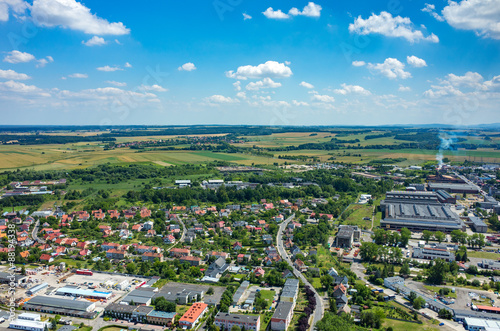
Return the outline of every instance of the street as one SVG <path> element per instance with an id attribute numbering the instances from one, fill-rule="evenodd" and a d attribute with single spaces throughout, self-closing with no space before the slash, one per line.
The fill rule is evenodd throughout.
<path id="1" fill-rule="evenodd" d="M 295 268 L 291 260 L 286 252 L 284 248 L 283 241 L 283 235 L 284 231 L 289 223 L 295 217 L 293 215 L 289 217 L 282 223 L 280 225 L 276 240 L 278 252 L 282 258 L 284 260 L 293 268 L 293 272 L 295 276 L 301 280 L 306 285 L 304 286 L 309 286 L 314 293 L 316 298 L 316 308 L 314 312 L 312 326 L 313 326 L 320 320 L 321 320 L 324 314 L 324 304 L 322 299 L 318 293 L 315 289 L 307 280 L 302 274 L 302 273 Z"/>

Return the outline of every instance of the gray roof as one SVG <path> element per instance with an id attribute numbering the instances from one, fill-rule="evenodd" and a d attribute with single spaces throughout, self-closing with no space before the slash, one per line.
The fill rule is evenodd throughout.
<path id="1" fill-rule="evenodd" d="M 174 312 L 168 312 L 153 310 L 148 315 L 148 316 L 153 317 L 165 318 L 172 319 L 176 316 L 176 313 Z"/>
<path id="2" fill-rule="evenodd" d="M 478 192 L 479 190 L 475 186 L 467 184 L 446 183 L 428 183 L 428 185 L 429 189 L 434 190 L 441 190 L 439 189 L 446 190 L 454 191 L 456 190 L 465 191 L 469 191 L 467 190 Z"/>
<path id="3" fill-rule="evenodd" d="M 244 315 L 236 314 L 232 314 L 220 312 L 215 316 L 215 319 L 223 319 L 227 321 L 237 322 L 250 323 L 255 323 L 259 320 L 260 316 Z"/>
<path id="4" fill-rule="evenodd" d="M 77 300 L 65 299 L 53 296 L 36 296 L 27 301 L 31 305 L 36 305 L 59 308 L 76 310 L 85 311 L 94 303 L 87 301 L 81 301 Z"/>
<path id="5" fill-rule="evenodd" d="M 105 308 L 105 311 L 109 311 L 119 313 L 133 313 L 137 307 L 138 306 L 132 305 L 127 305 L 112 303 Z"/>
<path id="6" fill-rule="evenodd" d="M 286 319 L 288 315 L 289 317 L 290 312 L 293 308 L 293 304 L 292 302 L 288 302 L 280 301 L 276 307 L 276 309 L 272 317 L 274 319 Z"/>

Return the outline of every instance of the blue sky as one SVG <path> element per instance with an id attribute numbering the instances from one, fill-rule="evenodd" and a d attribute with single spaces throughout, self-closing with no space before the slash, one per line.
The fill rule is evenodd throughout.
<path id="1" fill-rule="evenodd" d="M 156 125 L 189 124 L 332 125 L 369 125 L 439 123 L 459 125 L 500 122 L 500 0 L 426 1 L 404 1 L 372 2 L 221 0 L 199 1 L 149 0 L 143 3 L 131 2 L 56 0 L 0 0 L 0 106 L 3 124 L 116 124 L 152 124 Z"/>

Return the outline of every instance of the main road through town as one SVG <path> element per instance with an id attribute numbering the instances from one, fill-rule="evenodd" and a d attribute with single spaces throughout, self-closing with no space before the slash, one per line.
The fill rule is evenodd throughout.
<path id="1" fill-rule="evenodd" d="M 314 312 L 312 326 L 315 326 L 318 321 L 321 320 L 324 314 L 324 306 L 323 299 L 319 295 L 315 289 L 303 275 L 300 271 L 295 268 L 290 258 L 284 248 L 283 237 L 284 231 L 288 225 L 293 219 L 294 215 L 293 214 L 280 224 L 280 225 L 276 240 L 278 252 L 284 261 L 285 260 L 293 269 L 294 275 L 298 278 L 302 280 L 305 285 L 310 287 L 314 292 L 316 300 L 316 308 Z"/>

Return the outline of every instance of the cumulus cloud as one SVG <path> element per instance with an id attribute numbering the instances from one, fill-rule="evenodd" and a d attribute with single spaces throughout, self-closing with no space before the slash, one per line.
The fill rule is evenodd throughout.
<path id="1" fill-rule="evenodd" d="M 440 80 L 440 85 L 432 85 L 430 89 L 424 92 L 424 95 L 430 98 L 436 98 L 450 96 L 457 96 L 474 95 L 478 98 L 481 93 L 494 92 L 500 92 L 500 76 L 494 76 L 491 80 L 485 81 L 482 75 L 476 72 L 468 72 L 463 75 L 458 75 L 451 73 L 445 76 L 445 78 Z"/>
<path id="2" fill-rule="evenodd" d="M 380 34 L 389 37 L 398 37 L 403 38 L 412 43 L 422 41 L 429 41 L 435 43 L 439 42 L 438 38 L 434 33 L 428 36 L 424 36 L 423 32 L 414 28 L 410 18 L 398 16 L 394 17 L 390 13 L 384 11 L 379 14 L 381 15 L 372 14 L 369 18 L 364 19 L 360 16 L 354 20 L 354 23 L 349 24 L 349 31 L 352 33 L 356 33 L 361 35 L 376 34 Z"/>
<path id="3" fill-rule="evenodd" d="M 88 75 L 86 74 L 79 73 L 75 73 L 67 76 L 70 78 L 77 78 L 81 79 L 88 78 Z"/>
<path id="4" fill-rule="evenodd" d="M 16 71 L 12 70 L 4 70 L 0 69 L 0 77 L 1 79 L 14 80 L 26 80 L 31 79 L 31 77 L 23 73 L 17 73 Z"/>
<path id="5" fill-rule="evenodd" d="M 299 85 L 306 88 L 311 89 L 315 88 L 314 87 L 313 85 L 304 81 L 302 81 Z"/>
<path id="6" fill-rule="evenodd" d="M 241 82 L 239 81 L 237 81 L 233 83 L 233 85 L 236 91 L 241 91 Z"/>
<path id="7" fill-rule="evenodd" d="M 246 93 L 247 92 L 238 92 L 236 95 L 238 98 L 245 99 L 247 98 Z"/>
<path id="8" fill-rule="evenodd" d="M 365 66 L 366 63 L 363 61 L 353 61 L 352 64 L 353 66 L 358 67 Z"/>
<path id="9" fill-rule="evenodd" d="M 168 90 L 156 84 L 150 86 L 146 85 L 141 85 L 139 88 L 140 90 L 145 91 L 162 92 L 167 92 Z"/>
<path id="10" fill-rule="evenodd" d="M 24 63 L 33 62 L 31 61 L 36 61 L 37 63 L 36 67 L 44 67 L 45 65 L 54 61 L 52 57 L 50 56 L 45 57 L 47 58 L 38 59 L 33 55 L 29 53 L 25 52 L 22 52 L 15 50 L 14 51 L 8 52 L 3 61 L 6 62 L 13 64 Z"/>
<path id="11" fill-rule="evenodd" d="M 292 100 L 292 104 L 296 106 L 308 106 L 310 105 L 306 102 L 302 101 Z"/>
<path id="12" fill-rule="evenodd" d="M 422 59 L 412 55 L 413 56 L 407 56 L 407 63 L 412 66 L 415 67 L 419 68 L 421 67 L 425 67 L 427 66 L 426 61 Z"/>
<path id="13" fill-rule="evenodd" d="M 262 80 L 255 82 L 250 82 L 246 87 L 247 90 L 257 90 L 267 88 L 277 88 L 282 86 L 282 84 L 280 83 L 275 82 L 271 79 L 267 77 Z"/>
<path id="14" fill-rule="evenodd" d="M 253 17 L 245 13 L 243 13 L 243 16 L 244 20 L 251 20 L 252 18 Z"/>
<path id="15" fill-rule="evenodd" d="M 483 85 L 482 83 L 484 79 L 483 76 L 476 72 L 468 72 L 464 74 L 466 75 L 461 76 L 451 73 L 446 76 L 446 78 L 445 82 L 449 82 L 452 85 L 458 87 L 464 86 L 466 87 L 484 89 Z"/>
<path id="16" fill-rule="evenodd" d="M 96 36 L 93 36 L 92 38 L 86 41 L 82 41 L 82 45 L 83 44 L 90 47 L 95 46 L 101 46 L 106 44 L 107 43 L 104 39 L 104 38 Z"/>
<path id="17" fill-rule="evenodd" d="M 322 8 L 321 6 L 312 2 L 309 2 L 303 9 L 302 11 L 301 11 L 294 7 L 290 9 L 289 14 L 290 15 L 295 16 L 302 15 L 300 16 L 315 17 L 320 17 L 321 12 Z"/>
<path id="18" fill-rule="evenodd" d="M 111 72 L 118 71 L 122 71 L 123 69 L 118 66 L 113 66 L 113 67 L 106 65 L 107 66 L 99 67 L 98 66 L 97 70 L 105 72 Z"/>
<path id="19" fill-rule="evenodd" d="M 127 86 L 127 83 L 123 82 L 111 81 L 105 81 L 105 83 L 119 87 L 123 87 Z"/>
<path id="20" fill-rule="evenodd" d="M 205 101 L 211 104 L 227 104 L 238 103 L 239 101 L 238 99 L 234 99 L 230 97 L 226 97 L 222 95 L 213 95 L 204 99 L 206 100 Z"/>
<path id="21" fill-rule="evenodd" d="M 270 7 L 265 11 L 263 12 L 264 16 L 265 16 L 270 19 L 286 19 L 290 17 L 289 15 L 285 13 L 280 10 L 279 9 L 275 11 L 272 7 Z"/>
<path id="22" fill-rule="evenodd" d="M 3 61 L 6 62 L 14 64 L 20 63 L 24 63 L 33 61 L 36 59 L 34 55 L 24 52 L 22 52 L 15 50 L 14 51 L 8 52 L 8 55 L 4 57 Z"/>
<path id="23" fill-rule="evenodd" d="M 436 98 L 448 96 L 462 96 L 464 95 L 461 91 L 450 85 L 441 86 L 431 85 L 432 89 L 430 89 L 424 92 L 424 95 L 430 98 Z"/>
<path id="24" fill-rule="evenodd" d="M 335 98 L 331 96 L 327 95 L 323 95 L 315 94 L 312 96 L 312 100 L 315 101 L 317 101 L 327 103 L 333 103 L 335 100 Z"/>
<path id="25" fill-rule="evenodd" d="M 371 95 L 371 92 L 358 85 L 348 85 L 344 83 L 342 85 L 341 83 L 342 89 L 335 89 L 334 91 L 335 93 L 345 95 L 353 93 L 363 95 Z"/>
<path id="26" fill-rule="evenodd" d="M 247 65 L 238 67 L 236 71 L 226 71 L 226 77 L 244 80 L 251 78 L 252 79 L 260 79 L 265 77 L 274 78 L 287 78 L 292 75 L 292 71 L 286 64 L 273 61 L 268 61 L 263 64 L 260 64 L 256 66 Z"/>
<path id="27" fill-rule="evenodd" d="M 87 34 L 100 35 L 125 35 L 130 33 L 130 30 L 121 22 L 110 23 L 105 19 L 101 18 L 96 15 L 91 13 L 90 9 L 75 0 L 34 0 L 31 9 L 31 15 L 33 16 L 35 24 L 46 27 L 54 27 L 58 26 L 63 28 L 82 32 Z"/>
<path id="28" fill-rule="evenodd" d="M 429 13 L 432 16 L 437 20 L 440 21 L 444 21 L 444 18 L 437 13 L 435 11 L 435 5 L 426 3 L 424 8 L 421 11 Z"/>
<path id="29" fill-rule="evenodd" d="M 8 21 L 9 17 L 9 11 L 13 12 L 16 14 L 23 14 L 26 10 L 28 8 L 28 4 L 23 0 L 0 0 L 0 21 L 4 21 L 2 22 Z"/>
<path id="30" fill-rule="evenodd" d="M 403 92 L 407 92 L 411 91 L 411 88 L 407 86 L 400 85 L 398 89 L 398 91 Z"/>
<path id="31" fill-rule="evenodd" d="M 459 2 L 449 1 L 447 6 L 442 11 L 442 15 L 448 24 L 457 29 L 474 31 L 478 36 L 500 40 L 500 25 L 499 21 L 500 13 L 500 1 L 496 0 L 463 0 Z"/>
<path id="32" fill-rule="evenodd" d="M 367 67 L 371 70 L 373 70 L 385 76 L 390 79 L 394 79 L 399 78 L 403 79 L 412 78 L 411 73 L 404 71 L 405 67 L 403 63 L 398 60 L 394 58 L 388 58 L 382 63 L 375 63 L 377 64 L 368 63 Z"/>
<path id="33" fill-rule="evenodd" d="M 49 93 L 45 92 L 41 89 L 33 85 L 27 85 L 23 83 L 11 80 L 10 80 L 6 82 L 0 82 L 0 90 L 12 93 L 16 93 L 33 95 L 45 97 L 49 97 L 50 95 Z"/>
<path id="34" fill-rule="evenodd" d="M 195 65 L 193 63 L 189 62 L 188 62 L 179 67 L 178 68 L 179 71 L 192 71 L 197 69 Z"/>
<path id="35" fill-rule="evenodd" d="M 295 7 L 292 7 L 288 12 L 288 14 L 282 11 L 281 9 L 275 10 L 271 6 L 263 13 L 267 18 L 272 19 L 287 19 L 293 16 L 319 17 L 320 17 L 322 8 L 321 6 L 313 2 L 309 2 L 302 10 L 302 11 Z"/>
<path id="36" fill-rule="evenodd" d="M 132 68 L 132 65 L 128 62 L 126 62 L 124 66 L 127 68 Z"/>

